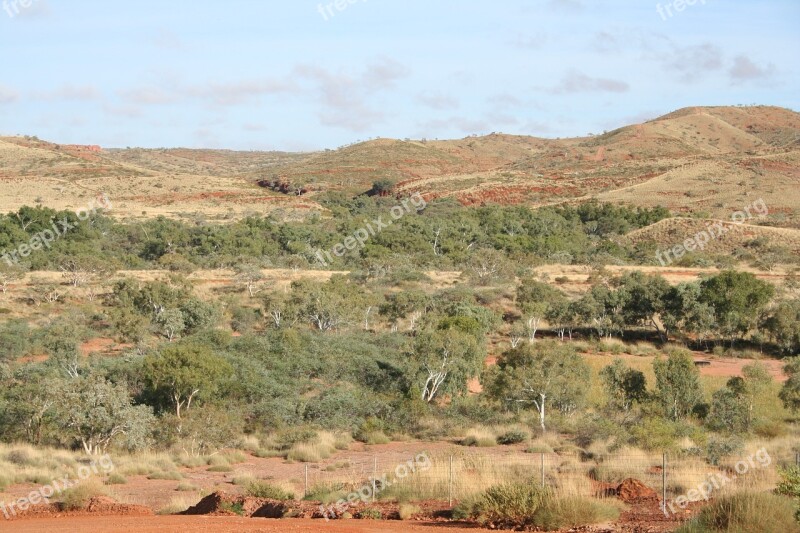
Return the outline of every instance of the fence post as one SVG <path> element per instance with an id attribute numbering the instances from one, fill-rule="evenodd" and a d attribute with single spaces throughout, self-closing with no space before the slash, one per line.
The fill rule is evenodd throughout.
<path id="1" fill-rule="evenodd" d="M 663 452 L 662 457 L 662 501 L 661 508 L 662 512 L 666 513 L 666 509 L 667 491 L 666 487 L 667 475 L 667 456 L 666 452 Z"/>
<path id="2" fill-rule="evenodd" d="M 449 459 L 448 494 L 449 507 L 452 507 L 453 503 L 453 456 L 450 454 Z"/>
<path id="3" fill-rule="evenodd" d="M 309 469 L 308 464 L 305 464 L 304 486 L 304 498 L 308 496 L 309 484 L 309 477 L 308 479 Z"/>
<path id="4" fill-rule="evenodd" d="M 377 455 L 374 455 L 373 469 L 372 484 L 372 493 L 371 500 L 373 504 L 376 500 L 377 480 Z"/>
<path id="5" fill-rule="evenodd" d="M 540 454 L 540 480 L 542 488 L 546 487 L 545 486 L 545 465 L 544 454 L 542 451 Z"/>

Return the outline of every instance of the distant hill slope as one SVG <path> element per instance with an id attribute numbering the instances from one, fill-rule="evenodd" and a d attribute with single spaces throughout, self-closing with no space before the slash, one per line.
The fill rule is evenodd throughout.
<path id="1" fill-rule="evenodd" d="M 87 196 L 102 190 L 111 196 L 118 216 L 137 218 L 154 216 L 195 217 L 197 213 L 223 219 L 278 210 L 288 216 L 304 216 L 310 211 L 322 211 L 315 197 L 326 191 L 341 191 L 352 196 L 368 191 L 375 180 L 394 180 L 398 196 L 419 193 L 429 199 L 449 196 L 464 205 L 509 204 L 541 205 L 593 198 L 642 206 L 663 205 L 682 213 L 725 219 L 748 203 L 762 197 L 771 209 L 767 224 L 800 228 L 800 113 L 768 105 L 742 107 L 689 107 L 640 124 L 626 126 L 600 135 L 567 139 L 550 139 L 499 134 L 453 140 L 373 140 L 333 150 L 309 153 L 243 152 L 220 150 L 159 149 L 99 150 L 92 147 L 70 147 L 27 138 L 0 138 L 0 210 L 7 211 L 38 201 L 57 207 L 80 207 Z"/>

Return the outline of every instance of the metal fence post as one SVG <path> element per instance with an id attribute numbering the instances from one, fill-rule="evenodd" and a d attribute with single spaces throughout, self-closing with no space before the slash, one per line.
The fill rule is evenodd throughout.
<path id="1" fill-rule="evenodd" d="M 540 480 L 542 488 L 546 487 L 545 486 L 545 467 L 544 452 L 540 453 Z"/>
<path id="2" fill-rule="evenodd" d="M 448 496 L 449 506 L 452 507 L 453 503 L 453 457 L 451 454 L 449 457 L 449 465 Z"/>
<path id="3" fill-rule="evenodd" d="M 374 503 L 376 499 L 377 474 L 377 455 L 375 455 L 374 458 L 373 472 L 372 489 L 372 502 Z"/>
<path id="4" fill-rule="evenodd" d="M 308 495 L 309 485 L 309 480 L 308 476 L 309 472 L 309 468 L 308 464 L 305 465 L 304 486 L 304 497 L 305 499 Z"/>
<path id="5" fill-rule="evenodd" d="M 666 513 L 667 487 L 666 489 L 667 473 L 667 455 L 665 451 L 662 455 L 662 501 L 661 508 L 662 512 Z"/>

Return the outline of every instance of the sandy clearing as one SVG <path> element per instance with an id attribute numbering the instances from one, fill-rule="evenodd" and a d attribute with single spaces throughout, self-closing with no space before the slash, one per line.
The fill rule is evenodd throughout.
<path id="1" fill-rule="evenodd" d="M 449 523 L 436 523 L 362 520 L 330 521 L 303 519 L 289 519 L 283 520 L 230 517 L 186 517 L 182 516 L 130 517 L 90 517 L 70 519 L 58 518 L 15 521 L 11 527 L 0 525 L 0 530 L 22 533 L 38 533 L 56 531 L 63 533 L 126 533 L 133 531 L 140 533 L 202 532 L 215 533 L 281 533 L 285 532 L 310 533 L 324 532 L 373 533 L 408 531 L 446 531 L 456 533 L 462 533 L 488 530 Z"/>

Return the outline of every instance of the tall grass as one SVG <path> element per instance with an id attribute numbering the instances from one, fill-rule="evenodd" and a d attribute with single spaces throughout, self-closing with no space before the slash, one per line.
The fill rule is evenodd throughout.
<path id="1" fill-rule="evenodd" d="M 795 518 L 795 504 L 792 499 L 768 493 L 752 492 L 741 492 L 736 494 L 721 497 L 704 508 L 697 517 L 680 528 L 677 533 L 714 533 L 718 532 L 737 533 L 800 533 L 800 523 Z"/>
<path id="2" fill-rule="evenodd" d="M 558 495 L 549 488 L 537 486 L 533 479 L 523 482 L 505 483 L 491 487 L 469 501 L 462 503 L 454 512 L 454 516 L 467 518 L 492 527 L 525 529 L 533 527 L 547 531 L 570 527 L 589 525 L 607 520 L 613 520 L 619 516 L 620 507 L 589 498 L 574 496 L 567 497 Z"/>

